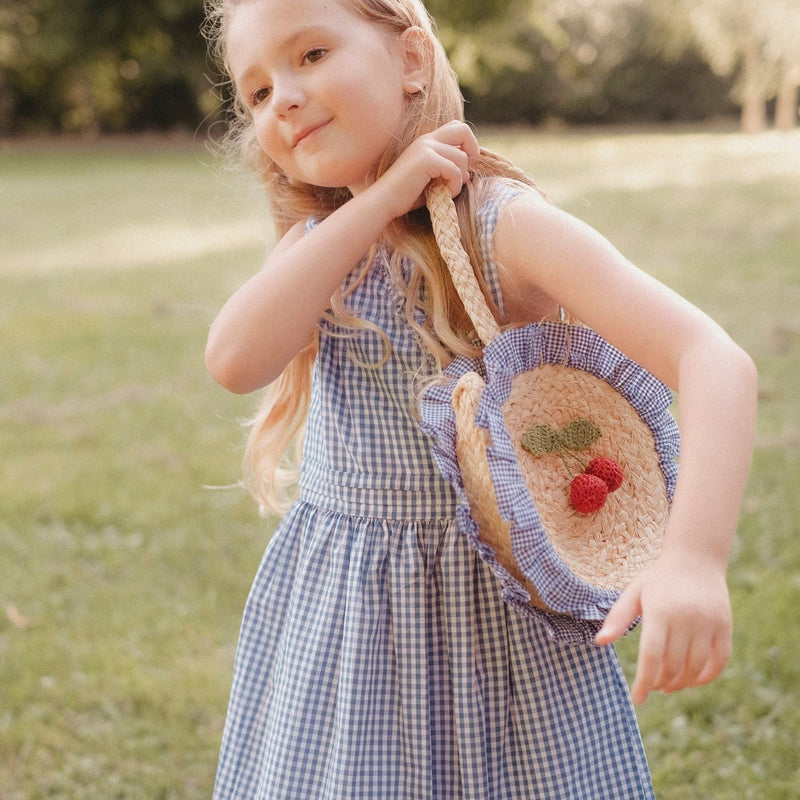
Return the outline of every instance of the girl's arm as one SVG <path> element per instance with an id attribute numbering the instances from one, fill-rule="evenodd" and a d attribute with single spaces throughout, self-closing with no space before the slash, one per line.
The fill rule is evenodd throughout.
<path id="1" fill-rule="evenodd" d="M 299 350 L 306 345 L 312 332 L 338 286 L 378 239 L 390 221 L 421 204 L 422 193 L 431 180 L 440 179 L 446 182 L 455 197 L 468 177 L 468 157 L 478 155 L 479 147 L 470 128 L 461 122 L 452 122 L 416 140 L 380 179 L 356 195 L 304 236 L 304 223 L 297 224 L 282 238 L 260 272 L 247 281 L 228 301 L 212 324 L 206 350 L 206 365 L 213 378 L 232 392 L 246 393 L 262 387 L 276 378 Z"/>
<path id="2" fill-rule="evenodd" d="M 305 222 L 296 224 L 279 242 L 260 271 L 253 276 L 229 299 L 211 325 L 205 353 L 206 366 L 211 376 L 225 388 L 237 393 L 247 393 L 270 383 L 306 343 L 335 290 L 376 240 L 389 220 L 377 209 L 370 208 L 369 196 L 365 193 L 348 202 L 308 234 L 304 235 Z"/>
<path id="3" fill-rule="evenodd" d="M 721 672 L 731 651 L 731 611 L 725 576 L 753 446 L 757 380 L 753 362 L 716 323 L 678 295 L 632 265 L 595 231 L 531 193 L 514 200 L 503 213 L 496 231 L 495 248 L 508 312 L 514 321 L 526 321 L 526 307 L 543 292 L 680 393 L 682 441 L 680 469 L 662 552 L 656 562 L 627 588 L 609 614 L 596 640 L 606 645 L 618 639 L 640 613 L 643 621 L 633 699 L 642 703 L 651 690 L 672 691 L 709 682 Z"/>

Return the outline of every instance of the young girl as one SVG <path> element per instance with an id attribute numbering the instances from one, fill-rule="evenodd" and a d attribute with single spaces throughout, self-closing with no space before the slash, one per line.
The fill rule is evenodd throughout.
<path id="1" fill-rule="evenodd" d="M 235 135 L 266 187 L 281 239 L 262 269 L 233 295 L 212 325 L 207 346 L 207 369 L 223 386 L 240 394 L 273 384 L 249 440 L 247 478 L 264 507 L 278 508 L 286 476 L 280 456 L 309 418 L 299 475 L 299 493 L 267 548 L 245 610 L 216 787 L 215 798 L 394 799 L 648 798 L 652 789 L 627 687 L 611 645 L 640 614 L 644 619 L 632 699 L 706 683 L 720 673 L 730 653 L 731 619 L 725 572 L 750 456 L 756 376 L 750 359 L 704 314 L 634 267 L 594 231 L 549 204 L 522 173 L 479 146 L 464 119 L 458 87 L 421 0 L 213 0 L 209 30 L 234 87 L 240 125 Z M 473 332 L 435 247 L 422 197 L 431 180 L 446 183 L 459 208 L 463 236 L 498 319 L 506 326 L 520 326 L 564 307 L 682 394 L 683 460 L 663 550 L 655 564 L 625 590 L 597 637 L 596 645 L 561 644 L 502 602 L 495 577 L 454 527 L 455 495 L 437 472 L 415 414 L 418 380 L 441 370 L 457 354 L 476 354 Z"/>

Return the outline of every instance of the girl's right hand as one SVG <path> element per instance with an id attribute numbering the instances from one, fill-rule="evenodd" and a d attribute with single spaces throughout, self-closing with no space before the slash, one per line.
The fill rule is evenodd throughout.
<path id="1" fill-rule="evenodd" d="M 440 180 L 448 186 L 453 197 L 458 195 L 469 177 L 469 159 L 479 155 L 480 147 L 472 131 L 467 124 L 454 120 L 427 134 L 420 136 L 402 153 L 391 167 L 370 188 L 371 192 L 380 192 L 385 201 L 387 210 L 393 220 L 424 204 L 424 191 L 432 181 Z"/>

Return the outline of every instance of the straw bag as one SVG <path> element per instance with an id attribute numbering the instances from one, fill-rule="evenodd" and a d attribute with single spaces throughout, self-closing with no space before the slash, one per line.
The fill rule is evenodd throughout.
<path id="1" fill-rule="evenodd" d="M 421 426 L 433 436 L 435 461 L 458 495 L 457 523 L 483 560 L 489 564 L 500 581 L 504 600 L 521 612 L 542 618 L 553 636 L 567 641 L 590 641 L 623 588 L 655 559 L 660 549 L 676 479 L 679 433 L 668 409 L 673 399 L 668 388 L 590 329 L 560 321 L 546 322 L 501 332 L 486 303 L 459 238 L 458 219 L 447 188 L 438 185 L 430 188 L 427 201 L 437 242 L 484 349 L 482 359 L 457 358 L 445 369 L 443 380 L 427 388 L 420 402 Z"/>

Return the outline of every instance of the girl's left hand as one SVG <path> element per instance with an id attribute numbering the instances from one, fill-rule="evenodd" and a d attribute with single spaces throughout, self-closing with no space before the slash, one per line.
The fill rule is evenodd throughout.
<path id="1" fill-rule="evenodd" d="M 732 620 L 730 601 L 724 570 L 717 564 L 705 563 L 698 553 L 663 552 L 652 566 L 641 574 L 622 594 L 609 613 L 595 640 L 598 645 L 606 645 L 618 640 L 638 617 L 643 617 L 636 674 L 631 692 L 633 701 L 638 704 L 643 703 L 651 691 L 661 690 L 668 693 L 709 683 L 721 673 L 731 654 Z"/>

